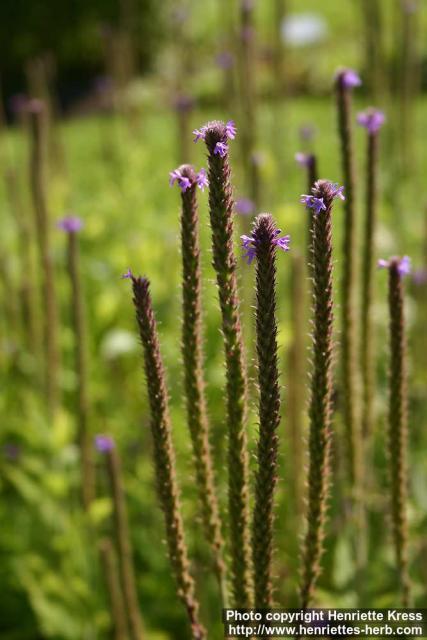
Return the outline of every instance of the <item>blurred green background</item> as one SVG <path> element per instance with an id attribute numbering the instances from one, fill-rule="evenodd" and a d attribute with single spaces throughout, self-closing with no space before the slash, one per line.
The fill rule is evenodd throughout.
<path id="1" fill-rule="evenodd" d="M 381 188 L 376 258 L 408 253 L 420 277 L 427 267 L 426 181 L 427 153 L 426 42 L 427 12 L 423 3 L 394 0 L 259 0 L 246 7 L 251 17 L 250 37 L 242 37 L 242 9 L 238 0 L 171 1 L 137 0 L 89 0 L 70 3 L 9 1 L 0 3 L 0 71 L 3 92 L 0 138 L 1 285 L 0 502 L 0 636 L 6 640 L 112 638 L 108 602 L 98 560 L 97 537 L 111 529 L 111 506 L 102 455 L 96 455 L 98 495 L 88 518 L 82 514 L 79 495 L 79 454 L 75 442 L 75 373 L 64 233 L 56 229 L 55 222 L 70 210 L 82 218 L 81 261 L 89 335 L 91 432 L 113 434 L 122 458 L 141 611 L 148 639 L 189 638 L 166 555 L 162 515 L 155 496 L 147 404 L 130 290 L 120 276 L 128 267 L 150 277 L 170 389 L 174 439 L 186 530 L 204 620 L 213 639 L 222 637 L 219 599 L 201 526 L 184 408 L 180 345 L 179 193 L 168 187 L 168 174 L 185 159 L 205 167 L 204 148 L 192 144 L 192 130 L 212 118 L 235 119 L 239 133 L 230 150 L 236 197 L 254 200 L 254 211 L 271 211 L 283 231 L 292 235 L 292 252 L 304 255 L 305 225 L 299 195 L 307 191 L 305 174 L 293 159 L 296 151 L 309 150 L 317 153 L 321 177 L 341 182 L 332 81 L 338 66 L 358 69 L 364 84 L 355 94 L 355 112 L 373 103 L 386 111 L 387 123 L 381 135 Z M 29 135 L 22 107 L 28 95 L 46 99 L 50 114 L 47 185 L 52 244 L 60 308 L 62 408 L 53 422 L 48 420 L 40 387 L 40 363 L 25 346 L 26 319 L 21 316 L 20 286 L 23 280 L 20 221 L 7 187 L 11 173 L 17 179 L 19 204 L 28 220 L 33 220 L 28 171 Z M 377 383 L 374 459 L 369 497 L 369 564 L 364 580 L 365 606 L 396 606 L 396 580 L 388 520 L 386 429 L 387 397 L 387 310 L 385 274 L 377 273 L 375 307 Z M 407 315 L 410 334 L 410 554 L 415 603 L 425 607 L 427 602 L 426 358 L 425 354 L 426 284 L 421 277 L 408 283 Z M 302 531 L 292 500 L 292 445 L 287 425 L 288 354 L 292 339 L 290 288 L 291 255 L 279 255 L 279 289 L 280 353 L 284 390 L 275 570 L 278 604 L 297 607 L 299 541 Z M 206 194 L 200 195 L 206 373 L 211 430 L 222 511 L 226 507 L 226 427 L 224 418 L 222 344 L 211 257 Z M 322 606 L 355 606 L 360 604 L 354 566 L 353 534 L 346 518 L 345 458 L 342 454 L 340 416 L 336 416 L 333 502 L 328 523 L 327 551 L 317 599 Z M 248 358 L 253 359 L 252 271 L 242 262 L 238 251 Z M 365 131 L 356 129 L 359 219 L 363 215 Z M 342 207 L 336 206 L 334 235 L 337 285 L 341 266 Z M 251 167 L 256 166 L 256 190 L 243 143 L 250 125 Z M 251 454 L 256 441 L 256 417 L 252 414 L 248 425 Z M 249 218 L 236 213 L 237 232 L 247 227 Z M 256 410 L 256 385 L 251 383 L 251 407 Z M 309 140 L 301 138 L 301 127 L 314 130 Z"/>

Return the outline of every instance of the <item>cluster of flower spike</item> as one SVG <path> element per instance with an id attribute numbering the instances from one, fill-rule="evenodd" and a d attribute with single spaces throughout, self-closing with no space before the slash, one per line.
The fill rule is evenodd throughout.
<path id="1" fill-rule="evenodd" d="M 228 139 L 234 139 L 237 131 L 234 121 L 232 119 L 226 123 L 226 135 Z M 224 157 L 228 151 L 228 147 L 227 143 L 223 142 L 217 142 L 214 149 L 214 154 Z M 198 129 L 193 130 L 193 134 L 195 135 L 194 142 L 196 142 L 201 139 L 205 140 L 207 128 L 206 126 L 203 126 Z"/>
<path id="2" fill-rule="evenodd" d="M 305 204 L 307 209 L 312 209 L 317 216 L 322 210 L 326 210 L 326 206 L 323 198 L 318 198 L 312 195 L 303 194 L 300 199 L 301 203 Z M 331 183 L 331 198 L 340 198 L 341 200 L 345 200 L 345 197 L 343 193 L 344 187 L 337 184 L 339 183 Z"/>
<path id="3" fill-rule="evenodd" d="M 256 256 L 256 239 L 252 236 L 242 235 L 241 238 L 242 244 L 242 248 L 245 252 L 242 258 L 247 259 L 247 263 L 250 265 Z M 276 229 L 274 233 L 276 237 L 271 241 L 275 246 L 281 250 L 286 252 L 290 250 L 290 235 L 286 235 L 281 237 L 277 237 L 280 235 L 281 231 L 280 229 Z"/>
<path id="4" fill-rule="evenodd" d="M 173 186 L 176 182 L 180 188 L 182 193 L 184 193 L 195 184 L 203 191 L 208 185 L 208 180 L 206 170 L 203 168 L 196 174 L 194 182 L 188 176 L 184 176 L 179 169 L 170 172 L 169 177 L 170 175 L 169 185 Z"/>

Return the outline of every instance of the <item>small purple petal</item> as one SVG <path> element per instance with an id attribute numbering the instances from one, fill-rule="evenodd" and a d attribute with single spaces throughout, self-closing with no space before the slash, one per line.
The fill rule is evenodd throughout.
<path id="1" fill-rule="evenodd" d="M 233 120 L 229 120 L 226 124 L 226 134 L 229 139 L 234 139 L 236 135 L 237 131 L 235 124 Z"/>
<path id="2" fill-rule="evenodd" d="M 341 199 L 343 202 L 345 199 L 345 197 L 343 193 L 344 187 L 345 186 L 339 186 L 338 183 L 334 183 L 330 186 L 332 186 L 332 197 Z"/>
<path id="3" fill-rule="evenodd" d="M 247 248 L 248 248 L 253 241 L 253 238 L 249 236 L 245 235 L 241 235 L 240 238 L 242 242 L 242 247 L 246 249 Z"/>
<path id="4" fill-rule="evenodd" d="M 206 131 L 206 127 L 204 126 L 199 129 L 197 129 L 193 130 L 193 135 L 195 135 L 194 142 L 196 142 L 201 139 L 203 140 L 205 139 Z"/>
<path id="5" fill-rule="evenodd" d="M 228 146 L 226 143 L 218 142 L 217 142 L 214 149 L 214 154 L 218 155 L 221 157 L 225 157 L 227 154 L 228 150 Z"/>
<path id="6" fill-rule="evenodd" d="M 181 176 L 178 180 L 178 184 L 180 188 L 182 193 L 186 192 L 191 186 L 191 182 L 190 179 L 184 176 Z"/>
<path id="7" fill-rule="evenodd" d="M 196 182 L 198 187 L 203 191 L 209 184 L 206 171 L 203 167 L 198 173 L 196 176 Z"/>
<path id="8" fill-rule="evenodd" d="M 290 250 L 290 245 L 289 247 L 290 241 L 290 235 L 287 235 L 280 238 L 273 239 L 273 243 L 281 250 L 286 252 Z M 279 229 L 278 232 L 280 233 Z"/>
<path id="9" fill-rule="evenodd" d="M 69 215 L 58 221 L 57 226 L 60 229 L 69 233 L 75 233 L 82 229 L 83 223 L 81 219 L 77 216 Z"/>
<path id="10" fill-rule="evenodd" d="M 398 271 L 401 277 L 402 276 L 409 275 L 411 272 L 411 260 L 409 256 L 405 256 L 399 261 Z"/>
<path id="11" fill-rule="evenodd" d="M 323 198 L 317 198 L 311 195 L 301 195 L 300 202 L 306 205 L 306 208 L 312 209 L 316 215 L 320 213 L 321 210 L 326 210 L 326 206 L 324 203 Z"/>
<path id="12" fill-rule="evenodd" d="M 130 268 L 128 268 L 128 269 L 123 275 L 122 273 L 121 279 L 131 279 L 133 278 L 133 274 Z"/>
<path id="13" fill-rule="evenodd" d="M 113 438 L 109 436 L 101 434 L 96 435 L 94 440 L 95 446 L 98 452 L 102 453 L 106 453 L 114 449 L 115 444 Z"/>
<path id="14" fill-rule="evenodd" d="M 177 181 L 181 178 L 181 174 L 178 170 L 174 170 L 169 173 L 170 178 L 169 179 L 169 186 L 171 186 L 172 187 L 175 183 Z"/>

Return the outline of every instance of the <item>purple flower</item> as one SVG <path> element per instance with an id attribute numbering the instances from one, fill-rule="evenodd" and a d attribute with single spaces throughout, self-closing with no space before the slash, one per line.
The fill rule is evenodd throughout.
<path id="1" fill-rule="evenodd" d="M 324 202 L 324 198 L 318 198 L 313 195 L 309 195 L 303 194 L 300 198 L 300 202 L 306 205 L 306 208 L 311 208 L 316 215 L 327 208 Z M 344 187 L 337 184 L 339 183 L 334 183 L 327 181 L 322 181 L 325 189 L 326 185 L 328 189 L 328 195 L 331 199 L 338 198 L 345 201 L 345 197 L 343 193 Z"/>
<path id="2" fill-rule="evenodd" d="M 361 86 L 362 82 L 358 74 L 354 70 L 350 69 L 345 69 L 338 72 L 337 77 L 341 83 L 344 88 L 349 89 Z"/>
<path id="3" fill-rule="evenodd" d="M 96 435 L 94 440 L 95 446 L 98 452 L 102 453 L 106 453 L 112 450 L 115 446 L 113 438 L 109 436 L 101 434 Z"/>
<path id="4" fill-rule="evenodd" d="M 2 446 L 4 456 L 7 460 L 12 462 L 17 461 L 21 454 L 21 447 L 18 445 L 14 443 L 7 443 Z"/>
<path id="5" fill-rule="evenodd" d="M 229 120 L 226 124 L 225 129 L 225 133 L 228 139 L 234 139 L 236 135 L 237 130 L 235 124 L 233 120 Z M 193 134 L 195 135 L 194 142 L 196 142 L 201 139 L 205 141 L 206 132 L 208 127 L 205 125 L 197 129 L 193 130 Z M 223 157 L 226 153 L 228 149 L 226 143 L 222 142 L 218 142 L 213 153 L 217 153 Z M 218 151 L 216 150 L 218 146 Z"/>
<path id="6" fill-rule="evenodd" d="M 41 113 L 45 110 L 45 105 L 43 101 L 39 99 L 35 98 L 28 100 L 27 105 L 26 103 L 26 108 L 29 113 L 36 114 Z"/>
<path id="7" fill-rule="evenodd" d="M 111 93 L 114 87 L 114 83 L 112 77 L 107 75 L 101 75 L 96 77 L 94 83 L 95 91 L 99 94 L 103 95 Z"/>
<path id="8" fill-rule="evenodd" d="M 228 151 L 228 146 L 226 143 L 220 142 L 216 142 L 214 150 L 214 154 L 220 155 L 220 157 L 225 157 Z"/>
<path id="9" fill-rule="evenodd" d="M 323 198 L 317 198 L 312 195 L 302 195 L 300 199 L 301 203 L 305 204 L 307 209 L 312 209 L 316 215 L 320 213 L 321 210 L 326 210 L 326 206 L 324 203 Z"/>
<path id="10" fill-rule="evenodd" d="M 344 187 L 345 186 L 339 186 L 338 183 L 330 183 L 331 190 L 331 194 L 332 198 L 338 198 L 342 200 L 343 202 L 345 199 L 345 197 L 343 193 Z"/>
<path id="11" fill-rule="evenodd" d="M 133 278 L 133 274 L 130 268 L 128 268 L 128 269 L 123 275 L 122 273 L 121 279 L 131 279 Z"/>
<path id="12" fill-rule="evenodd" d="M 206 171 L 203 167 L 197 174 L 196 173 L 194 179 L 184 175 L 181 171 L 182 167 L 171 172 L 170 173 L 169 185 L 173 186 L 176 181 L 182 192 L 184 193 L 195 184 L 203 191 L 205 187 L 209 184 L 207 176 Z M 194 176 L 194 172 L 192 170 L 192 176 Z"/>
<path id="13" fill-rule="evenodd" d="M 193 135 L 195 135 L 194 142 L 196 142 L 201 139 L 205 140 L 206 130 L 206 126 L 203 126 L 198 129 L 193 130 Z"/>
<path id="14" fill-rule="evenodd" d="M 250 265 L 256 256 L 256 248 L 255 241 L 252 236 L 242 235 L 241 234 L 240 238 L 242 242 L 242 249 L 247 252 L 243 254 L 243 259 L 247 259 L 247 263 Z"/>
<path id="15" fill-rule="evenodd" d="M 388 269 L 391 265 L 397 261 L 398 264 L 397 267 L 399 275 L 402 276 L 409 275 L 411 271 L 411 261 L 409 256 L 405 256 L 401 258 L 392 257 L 388 260 L 380 259 L 377 264 L 379 268 Z"/>
<path id="16" fill-rule="evenodd" d="M 9 106 L 11 110 L 14 114 L 19 115 L 23 113 L 27 108 L 29 100 L 28 96 L 22 93 L 19 93 L 12 96 L 9 100 Z"/>
<path id="17" fill-rule="evenodd" d="M 313 125 L 309 124 L 303 124 L 299 129 L 299 135 L 302 141 L 311 141 L 313 138 L 315 134 L 315 129 Z"/>
<path id="18" fill-rule="evenodd" d="M 237 131 L 234 120 L 229 120 L 226 124 L 226 134 L 229 139 L 234 139 L 236 135 Z"/>
<path id="19" fill-rule="evenodd" d="M 227 51 L 223 51 L 218 54 L 215 59 L 217 66 L 225 70 L 229 69 L 233 66 L 234 62 L 234 58 L 232 54 L 231 53 Z"/>
<path id="20" fill-rule="evenodd" d="M 416 270 L 413 274 L 412 279 L 415 285 L 418 286 L 422 286 L 426 284 L 427 282 L 427 269 L 425 268 L 421 268 Z"/>
<path id="21" fill-rule="evenodd" d="M 385 114 L 381 111 L 377 109 L 373 108 L 369 108 L 363 112 L 360 112 L 357 116 L 357 120 L 358 124 L 366 128 L 371 135 L 377 133 L 385 121 Z"/>
<path id="22" fill-rule="evenodd" d="M 312 155 L 307 153 L 297 152 L 295 155 L 295 161 L 302 167 L 308 167 L 311 165 L 312 161 Z"/>
<path id="23" fill-rule="evenodd" d="M 195 105 L 195 101 L 193 97 L 188 95 L 180 94 L 175 97 L 172 105 L 175 110 L 180 113 L 188 113 L 193 109 Z"/>
<path id="24" fill-rule="evenodd" d="M 253 213 L 254 211 L 255 206 L 253 202 L 253 201 L 248 198 L 243 197 L 236 200 L 235 204 L 235 208 L 236 212 L 237 213 L 241 215 L 249 215 Z"/>
<path id="25" fill-rule="evenodd" d="M 206 171 L 203 167 L 196 175 L 196 182 L 198 187 L 203 191 L 209 184 Z"/>
<path id="26" fill-rule="evenodd" d="M 251 265 L 256 256 L 256 239 L 252 236 L 242 235 L 240 238 L 242 242 L 242 248 L 245 252 L 243 258 L 247 260 L 247 264 Z M 288 252 L 290 249 L 290 235 L 286 235 L 281 237 L 276 237 L 271 241 L 276 247 L 283 251 Z M 275 236 L 279 236 L 281 233 L 281 229 L 276 229 Z"/>
<path id="27" fill-rule="evenodd" d="M 77 216 L 69 215 L 57 222 L 57 227 L 62 230 L 69 233 L 75 233 L 82 229 L 83 223 L 81 219 Z"/>
<path id="28" fill-rule="evenodd" d="M 172 187 L 176 181 L 180 188 L 183 193 L 189 188 L 191 187 L 191 182 L 188 177 L 183 176 L 179 170 L 175 170 L 169 173 L 169 177 L 170 175 L 169 184 Z"/>

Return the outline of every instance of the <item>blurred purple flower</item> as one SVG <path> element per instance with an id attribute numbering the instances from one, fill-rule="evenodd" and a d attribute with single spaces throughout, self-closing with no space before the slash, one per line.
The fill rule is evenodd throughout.
<path id="1" fill-rule="evenodd" d="M 79 231 L 83 228 L 83 221 L 77 216 L 70 215 L 63 218 L 57 223 L 57 227 L 62 230 L 69 233 L 75 233 Z"/>
<path id="2" fill-rule="evenodd" d="M 35 114 L 43 112 L 45 108 L 45 104 L 42 100 L 35 98 L 31 98 L 33 99 L 28 100 L 26 106 L 26 110 L 30 113 Z"/>
<path id="3" fill-rule="evenodd" d="M 232 54 L 228 51 L 223 51 L 219 53 L 215 56 L 215 61 L 218 67 L 222 69 L 227 70 L 233 67 L 234 63 L 234 58 Z"/>
<path id="4" fill-rule="evenodd" d="M 255 207 L 254 203 L 251 199 L 243 197 L 236 200 L 235 205 L 235 209 L 237 214 L 244 215 L 251 215 L 254 211 Z"/>
<path id="5" fill-rule="evenodd" d="M 243 27 L 240 32 L 241 38 L 243 42 L 250 42 L 253 38 L 255 34 L 255 30 L 253 26 L 248 25 L 248 26 Z"/>
<path id="6" fill-rule="evenodd" d="M 181 113 L 185 113 L 189 112 L 194 108 L 195 104 L 195 99 L 189 95 L 181 94 L 176 96 L 172 103 L 173 107 L 177 112 Z"/>
<path id="7" fill-rule="evenodd" d="M 11 97 L 8 102 L 10 109 L 14 115 L 20 115 L 26 111 L 29 100 L 28 96 L 22 93 L 19 93 L 12 96 Z"/>
<path id="8" fill-rule="evenodd" d="M 362 82 L 357 72 L 351 69 L 345 69 L 337 72 L 337 77 L 345 88 L 349 89 L 361 86 Z"/>
<path id="9" fill-rule="evenodd" d="M 309 124 L 305 124 L 300 126 L 299 131 L 299 135 L 301 140 L 306 142 L 310 141 L 314 138 L 315 134 L 315 128 L 313 125 Z"/>
<path id="10" fill-rule="evenodd" d="M 21 454 L 21 447 L 18 445 L 14 443 L 7 443 L 2 446 L 4 456 L 7 460 L 12 462 L 18 460 Z"/>
<path id="11" fill-rule="evenodd" d="M 388 260 L 380 259 L 377 264 L 379 268 L 386 269 L 390 268 L 390 267 L 396 260 L 398 263 L 398 272 L 400 276 L 410 275 L 411 269 L 411 260 L 409 256 L 403 256 L 402 258 L 398 258 L 394 257 Z"/>
<path id="12" fill-rule="evenodd" d="M 412 278 L 413 282 L 416 286 L 422 286 L 426 284 L 427 284 L 427 268 L 421 268 L 416 270 L 413 274 Z"/>
<path id="13" fill-rule="evenodd" d="M 109 436 L 101 434 L 96 435 L 94 440 L 95 446 L 98 452 L 102 453 L 106 453 L 110 451 L 114 448 L 115 444 L 113 438 Z"/>
<path id="14" fill-rule="evenodd" d="M 357 120 L 358 124 L 366 128 L 371 135 L 377 133 L 384 123 L 386 119 L 385 114 L 381 111 L 377 109 L 371 107 L 362 112 L 357 115 Z"/>
<path id="15" fill-rule="evenodd" d="M 102 75 L 95 78 L 94 85 L 95 90 L 98 94 L 103 95 L 109 94 L 113 91 L 114 83 L 112 77 L 107 75 Z"/>
<path id="16" fill-rule="evenodd" d="M 130 268 L 128 268 L 128 269 L 123 275 L 122 273 L 121 279 L 131 279 L 133 278 L 133 274 Z"/>
<path id="17" fill-rule="evenodd" d="M 295 161 L 302 167 L 308 167 L 311 165 L 312 161 L 312 155 L 307 153 L 299 152 L 298 151 L 295 155 Z"/>

